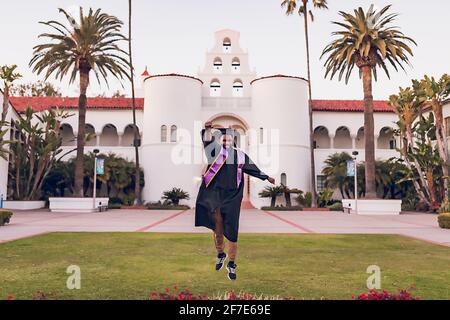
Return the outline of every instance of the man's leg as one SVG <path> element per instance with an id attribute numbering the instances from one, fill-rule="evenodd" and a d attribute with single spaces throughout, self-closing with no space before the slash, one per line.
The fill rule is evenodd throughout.
<path id="1" fill-rule="evenodd" d="M 228 244 L 228 253 L 230 262 L 235 262 L 237 257 L 237 254 L 238 246 L 237 242 L 233 242 L 229 241 Z"/>
<path id="2" fill-rule="evenodd" d="M 213 233 L 215 245 L 218 254 L 217 256 L 216 267 L 216 271 L 220 271 L 223 267 L 227 257 L 226 253 L 224 252 L 225 246 L 224 240 L 223 219 L 221 214 L 220 209 L 217 209 L 214 214 L 215 226 L 214 235 Z"/>

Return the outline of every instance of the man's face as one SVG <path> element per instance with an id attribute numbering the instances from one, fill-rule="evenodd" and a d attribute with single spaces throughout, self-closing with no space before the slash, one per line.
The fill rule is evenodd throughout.
<path id="1" fill-rule="evenodd" d="M 234 146 L 234 137 L 231 135 L 223 135 L 221 139 L 222 145 L 226 148 L 230 148 Z"/>

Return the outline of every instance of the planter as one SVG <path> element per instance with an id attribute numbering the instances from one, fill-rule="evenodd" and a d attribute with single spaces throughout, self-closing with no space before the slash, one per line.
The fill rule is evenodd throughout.
<path id="1" fill-rule="evenodd" d="M 43 201 L 3 201 L 3 206 L 5 209 L 23 211 L 32 210 L 36 210 L 45 208 L 47 202 Z"/>
<path id="2" fill-rule="evenodd" d="M 380 199 L 368 200 L 362 199 L 357 201 L 357 210 L 359 215 L 400 215 L 401 211 L 402 200 L 386 200 Z M 355 200 L 342 199 L 344 212 L 349 212 L 352 214 L 356 214 L 355 207 Z"/>
<path id="3" fill-rule="evenodd" d="M 109 202 L 109 198 L 96 198 L 96 203 L 94 208 L 93 198 L 50 198 L 49 200 L 51 212 L 70 213 L 88 213 L 99 212 L 101 207 L 108 207 Z"/>

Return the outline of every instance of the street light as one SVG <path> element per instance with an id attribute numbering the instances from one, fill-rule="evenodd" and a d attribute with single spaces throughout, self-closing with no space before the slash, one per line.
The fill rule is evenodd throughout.
<path id="1" fill-rule="evenodd" d="M 97 159 L 98 155 L 100 152 L 100 150 L 96 149 L 93 151 L 94 155 L 94 178 L 93 195 L 93 209 L 96 210 L 96 194 L 97 176 Z"/>
<path id="2" fill-rule="evenodd" d="M 358 199 L 358 187 L 357 170 L 357 156 L 359 155 L 359 151 L 355 151 L 352 153 L 354 162 L 355 170 L 354 179 L 355 191 L 355 213 L 358 214 L 358 203 L 357 205 Z"/>

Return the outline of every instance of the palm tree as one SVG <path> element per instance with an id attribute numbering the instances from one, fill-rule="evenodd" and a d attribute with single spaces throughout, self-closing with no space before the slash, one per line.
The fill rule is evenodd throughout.
<path id="1" fill-rule="evenodd" d="M 386 6 L 378 12 L 372 5 L 366 12 L 361 8 L 354 10 L 354 15 L 342 11 L 338 13 L 344 18 L 344 22 L 332 22 L 346 30 L 332 32 L 338 38 L 333 41 L 323 50 L 322 57 L 328 55 L 325 65 L 326 69 L 325 79 L 328 75 L 332 79 L 339 71 L 339 81 L 344 75 L 347 84 L 355 65 L 359 68 L 363 83 L 364 94 L 365 148 L 365 154 L 366 198 L 376 198 L 375 169 L 374 124 L 373 110 L 372 77 L 377 81 L 377 68 L 381 67 L 389 78 L 390 76 L 386 61 L 390 63 L 397 72 L 399 66 L 404 70 L 403 63 L 409 64 L 408 54 L 412 56 L 412 51 L 406 42 L 417 44 L 414 40 L 404 35 L 397 27 L 392 25 L 398 14 L 386 14 L 391 6 Z"/>
<path id="2" fill-rule="evenodd" d="M 136 106 L 135 93 L 134 74 L 134 70 L 132 52 L 132 0 L 129 0 L 129 37 L 128 41 L 129 45 L 129 57 L 130 73 L 130 77 L 132 93 L 132 111 L 133 115 L 134 137 L 134 143 L 133 143 L 135 150 L 135 180 L 136 182 L 140 181 L 140 161 L 139 156 L 140 136 L 139 129 L 136 122 Z M 136 205 L 142 205 L 141 192 L 139 183 L 135 183 L 135 187 Z"/>
<path id="3" fill-rule="evenodd" d="M 0 127 L 5 124 L 7 115 L 9 108 L 9 95 L 12 83 L 23 76 L 19 73 L 15 72 L 17 65 L 7 66 L 5 65 L 0 68 L 0 78 L 3 82 L 3 106 L 1 119 L 1 123 Z"/>
<path id="4" fill-rule="evenodd" d="M 276 200 L 278 197 L 278 196 L 282 195 L 284 191 L 284 187 L 282 186 L 269 186 L 259 193 L 259 196 L 262 198 L 271 198 L 271 207 L 274 208 L 276 204 Z"/>
<path id="5" fill-rule="evenodd" d="M 179 188 L 173 188 L 172 190 L 164 192 L 163 195 L 163 199 L 171 202 L 174 206 L 178 206 L 181 199 L 182 200 L 189 200 L 190 198 L 189 193 L 188 193 L 183 190 Z"/>
<path id="6" fill-rule="evenodd" d="M 86 94 L 90 79 L 90 71 L 94 72 L 98 82 L 102 79 L 108 84 L 107 77 L 109 73 L 119 80 L 123 80 L 124 76 L 128 77 L 129 64 L 126 58 L 127 52 L 121 49 L 118 44 L 121 41 L 127 41 L 126 37 L 120 33 L 123 23 L 117 17 L 104 13 L 99 9 L 94 11 L 90 9 L 88 15 L 84 14 L 83 10 L 80 6 L 79 23 L 63 9 L 58 10 L 63 13 L 71 27 L 67 27 L 62 23 L 54 20 L 40 23 L 52 28 L 55 33 L 43 33 L 39 37 L 51 40 L 47 43 L 41 44 L 34 47 L 34 55 L 29 64 L 38 75 L 45 71 L 45 81 L 55 72 L 55 77 L 61 80 L 70 73 L 70 83 L 73 83 L 79 75 L 80 92 L 78 109 L 79 115 L 78 123 L 77 152 L 75 171 L 74 195 L 83 197 L 83 167 L 85 139 L 85 123 L 87 98 Z"/>
<path id="7" fill-rule="evenodd" d="M 350 184 L 354 180 L 347 176 L 347 161 L 353 160 L 351 156 L 347 153 L 343 152 L 344 153 L 336 153 L 328 157 L 325 161 L 325 166 L 322 171 L 322 173 L 326 179 L 326 187 L 332 189 L 337 189 L 340 191 L 342 198 L 349 195 L 351 188 Z"/>
<path id="8" fill-rule="evenodd" d="M 314 21 L 314 16 L 311 10 L 309 10 L 309 0 L 282 0 L 282 7 L 286 9 L 286 14 L 291 15 L 297 11 L 300 16 L 303 16 L 304 20 L 304 25 L 307 60 L 307 66 L 309 93 L 309 108 L 310 130 L 310 159 L 312 202 L 313 207 L 317 207 L 317 194 L 316 187 L 315 166 L 314 143 L 313 113 L 312 106 L 312 85 L 310 63 L 309 29 L 308 13 L 310 16 L 312 21 Z M 327 0 L 312 0 L 312 7 L 320 9 L 328 9 L 327 4 Z"/>

